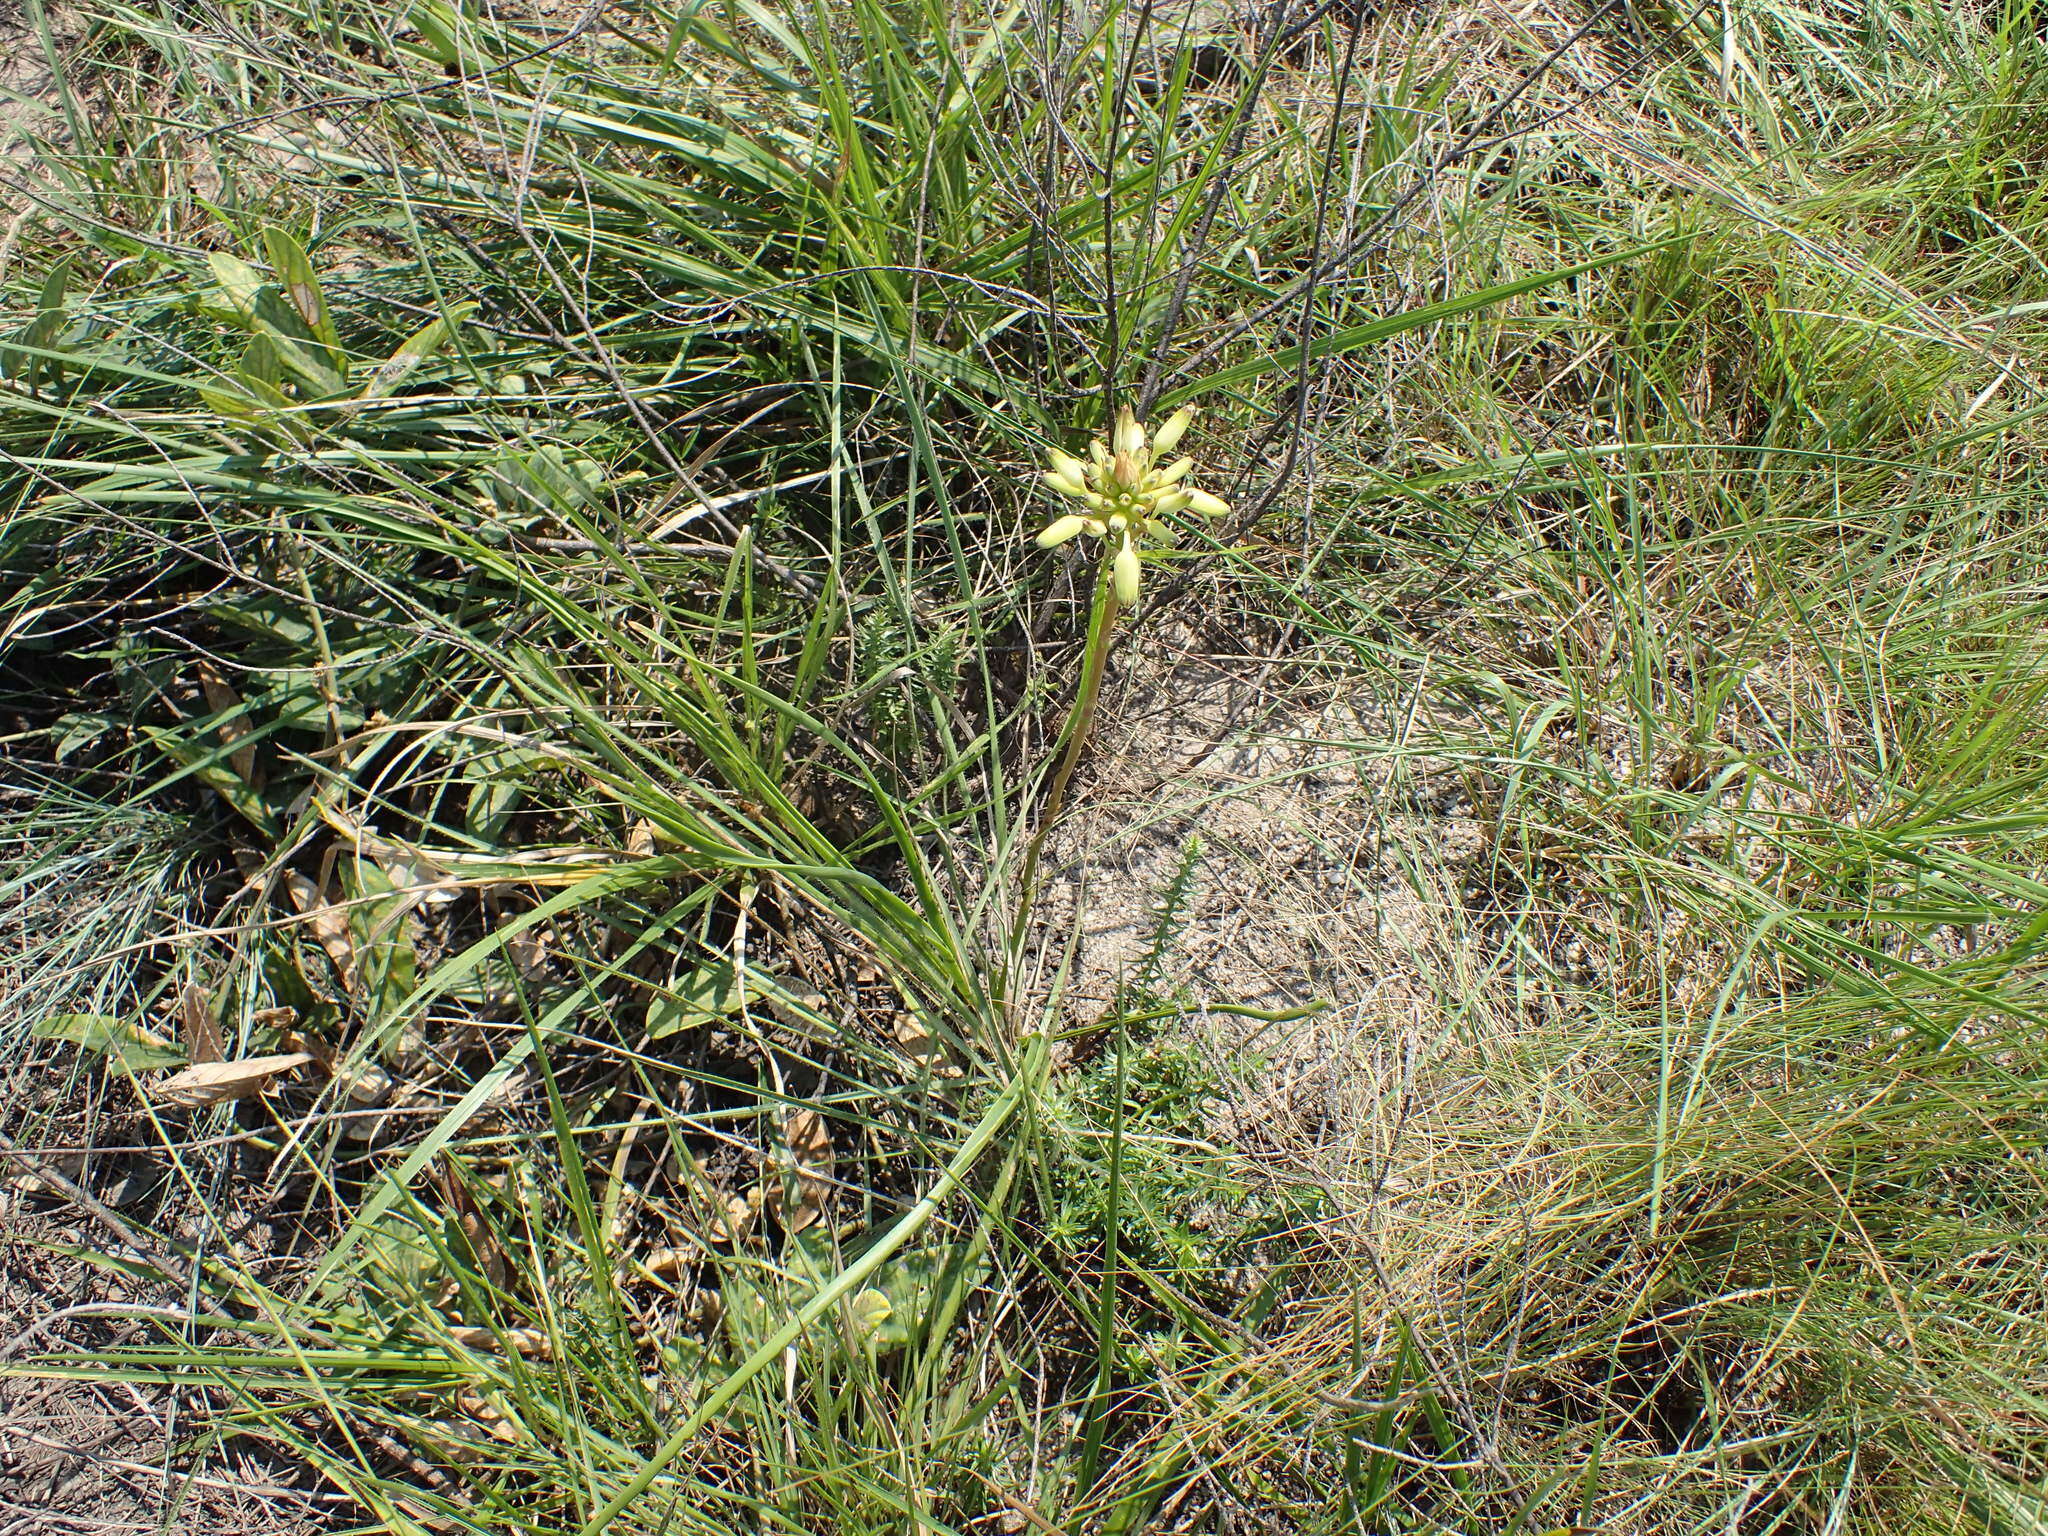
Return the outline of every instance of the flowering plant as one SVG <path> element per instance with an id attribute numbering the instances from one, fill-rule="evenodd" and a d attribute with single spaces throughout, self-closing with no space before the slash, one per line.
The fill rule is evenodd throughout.
<path id="1" fill-rule="evenodd" d="M 1095 439 L 1086 461 L 1052 448 L 1046 482 L 1061 495 L 1081 503 L 1087 511 L 1059 516 L 1037 537 L 1040 547 L 1052 548 L 1084 533 L 1111 543 L 1111 578 L 1117 604 L 1129 608 L 1137 603 L 1140 581 L 1139 537 L 1164 541 L 1172 535 L 1163 518 L 1187 509 L 1212 517 L 1228 513 L 1228 503 L 1184 482 L 1194 466 L 1192 458 L 1182 457 L 1162 466 L 1157 462 L 1177 446 L 1193 417 L 1192 407 L 1182 407 L 1149 437 L 1128 406 L 1118 412 L 1111 440 Z"/>
<path id="2" fill-rule="evenodd" d="M 1221 498 L 1186 484 L 1194 462 L 1185 456 L 1163 465 L 1159 461 L 1174 450 L 1193 419 L 1193 408 L 1183 407 L 1150 435 L 1127 406 L 1118 411 L 1109 441 L 1094 440 L 1086 461 L 1053 448 L 1046 483 L 1086 510 L 1060 515 L 1037 536 L 1039 546 L 1050 549 L 1083 534 L 1105 541 L 1106 581 L 1098 576 L 1079 684 L 1059 741 L 1060 751 L 1037 827 L 1025 852 L 1008 944 L 1013 965 L 1020 964 L 1026 932 L 1037 893 L 1037 876 L 1046 837 L 1064 806 L 1067 790 L 1093 724 L 1108 652 L 1120 610 L 1136 605 L 1140 591 L 1140 538 L 1164 541 L 1172 536 L 1164 518 L 1184 510 L 1218 518 L 1231 510 Z"/>

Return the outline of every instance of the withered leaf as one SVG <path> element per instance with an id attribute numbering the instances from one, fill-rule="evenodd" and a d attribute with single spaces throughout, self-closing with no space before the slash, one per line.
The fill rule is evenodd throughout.
<path id="1" fill-rule="evenodd" d="M 554 938 L 553 929 L 542 927 L 521 929 L 505 941 L 505 952 L 520 976 L 529 983 L 537 983 L 547 979 L 549 972 L 549 950 Z"/>
<path id="2" fill-rule="evenodd" d="M 199 1107 L 250 1097 L 266 1091 L 277 1078 L 314 1059 L 308 1052 L 298 1052 L 243 1059 L 194 1064 L 153 1085 L 153 1095 L 168 1102 L 189 1107 Z"/>
<path id="3" fill-rule="evenodd" d="M 453 874 L 425 852 L 393 839 L 383 837 L 366 828 L 357 833 L 357 850 L 384 873 L 395 892 L 405 895 L 414 903 L 432 906 L 444 905 L 455 900 L 460 892 L 459 882 Z"/>
<path id="4" fill-rule="evenodd" d="M 821 992 L 797 982 L 783 982 L 763 985 L 761 998 L 773 1016 L 784 1025 L 799 1030 L 816 1027 L 819 1016 L 824 1015 L 829 1007 L 829 1001 Z"/>
<path id="5" fill-rule="evenodd" d="M 487 1327 L 458 1325 L 449 1329 L 451 1340 L 466 1348 L 497 1351 L 502 1345 L 508 1345 L 521 1356 L 531 1358 L 548 1358 L 551 1353 L 551 1345 L 547 1334 L 538 1329 L 518 1327 L 496 1330 Z"/>
<path id="6" fill-rule="evenodd" d="M 207 989 L 188 981 L 180 991 L 180 1008 L 182 1028 L 188 1061 L 194 1065 L 218 1062 L 225 1058 L 225 1049 L 211 1011 Z"/>
<path id="7" fill-rule="evenodd" d="M 833 1146 L 828 1125 L 821 1113 L 811 1109 L 794 1111 L 786 1120 L 783 1129 L 784 1141 L 800 1167 L 820 1170 L 829 1175 L 833 1160 Z"/>
<path id="8" fill-rule="evenodd" d="M 639 1261 L 649 1272 L 659 1278 L 679 1274 L 701 1256 L 691 1250 L 673 1247 L 665 1247 L 649 1253 Z"/>
<path id="9" fill-rule="evenodd" d="M 894 1016 L 892 1034 L 899 1048 L 918 1067 L 931 1070 L 936 1077 L 957 1078 L 963 1075 L 961 1068 L 947 1061 L 944 1046 L 915 1014 L 900 1010 Z"/>
<path id="10" fill-rule="evenodd" d="M 894 1015 L 892 1034 L 898 1045 L 915 1061 L 922 1063 L 935 1059 L 940 1053 L 937 1043 L 914 1014 L 903 1010 Z"/>
<path id="11" fill-rule="evenodd" d="M 368 1108 L 379 1106 L 391 1099 L 398 1085 L 397 1079 L 388 1071 L 374 1062 L 353 1062 L 338 1059 L 331 1070 L 337 1084 L 341 1086 L 354 1106 Z"/>
<path id="12" fill-rule="evenodd" d="M 505 1444 L 517 1444 L 519 1433 L 496 1406 L 484 1397 L 472 1391 L 465 1391 L 457 1398 L 457 1405 L 475 1423 L 494 1439 Z"/>
<path id="13" fill-rule="evenodd" d="M 239 695 L 220 670 L 211 660 L 201 659 L 198 664 L 198 677 L 210 710 L 216 714 L 227 714 L 217 728 L 224 743 L 232 743 L 249 736 L 252 730 Z M 257 786 L 255 745 L 251 744 L 233 749 L 228 759 L 236 774 L 244 783 Z"/>
<path id="14" fill-rule="evenodd" d="M 704 1236 L 710 1241 L 719 1244 L 737 1243 L 751 1230 L 762 1206 L 762 1191 L 757 1187 L 742 1195 L 723 1196 L 721 1213 L 716 1211 L 707 1219 Z"/>
<path id="15" fill-rule="evenodd" d="M 834 1163 L 833 1147 L 829 1127 L 823 1116 L 813 1109 L 803 1109 L 792 1113 L 784 1123 L 783 1138 L 794 1166 L 795 1206 L 784 1204 L 781 1212 L 786 1230 L 798 1233 L 818 1221 L 831 1188 Z"/>
<path id="16" fill-rule="evenodd" d="M 294 870 L 285 875 L 284 884 L 295 906 L 306 918 L 317 941 L 328 956 L 344 989 L 352 993 L 358 988 L 354 948 L 346 908 L 328 904 L 312 881 Z"/>

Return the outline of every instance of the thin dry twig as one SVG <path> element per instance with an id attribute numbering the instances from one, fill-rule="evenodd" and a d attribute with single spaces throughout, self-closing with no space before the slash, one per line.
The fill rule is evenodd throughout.
<path id="1" fill-rule="evenodd" d="M 91 1193 L 50 1166 L 45 1160 L 22 1148 L 4 1133 L 0 1133 L 0 1155 L 13 1159 L 47 1187 L 83 1209 L 124 1242 L 134 1253 L 159 1269 L 177 1285 L 190 1289 L 192 1274 L 182 1261 L 166 1253 Z"/>

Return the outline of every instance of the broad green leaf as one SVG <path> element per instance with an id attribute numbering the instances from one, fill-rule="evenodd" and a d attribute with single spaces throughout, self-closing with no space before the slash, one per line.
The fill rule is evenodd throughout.
<path id="1" fill-rule="evenodd" d="M 111 714 L 89 711 L 68 713 L 57 720 L 52 728 L 55 738 L 53 756 L 60 763 L 74 752 L 90 744 L 118 726 L 121 722 Z"/>
<path id="2" fill-rule="evenodd" d="M 263 231 L 263 240 L 275 275 L 287 298 L 314 338 L 330 347 L 338 346 L 338 339 L 318 277 L 303 247 L 287 232 L 271 226 Z"/>
<path id="3" fill-rule="evenodd" d="M 485 488 L 502 514 L 513 516 L 554 515 L 575 511 L 591 503 L 605 487 L 603 468 L 587 458 L 568 456 L 558 446 L 548 445 L 530 453 L 512 453 L 489 470 Z"/>
<path id="4" fill-rule="evenodd" d="M 368 858 L 359 858 L 342 862 L 341 875 L 351 903 L 348 922 L 355 941 L 358 970 L 364 1001 L 374 1028 L 391 1031 L 395 1040 L 403 1005 L 417 984 L 417 956 L 406 917 L 417 903 L 415 896 L 400 888 L 390 875 Z"/>
<path id="5" fill-rule="evenodd" d="M 464 809 L 464 828 L 481 842 L 494 846 L 500 844 L 510 818 L 525 798 L 526 788 L 516 779 L 504 776 L 491 776 L 475 779 Z"/>
<path id="6" fill-rule="evenodd" d="M 894 1314 L 894 1309 L 888 1298 L 879 1290 L 870 1288 L 858 1292 L 849 1298 L 848 1307 L 855 1329 L 865 1338 L 874 1338 L 879 1342 L 881 1333 L 890 1322 Z"/>
<path id="7" fill-rule="evenodd" d="M 461 52 L 459 36 L 461 19 L 455 8 L 440 0 L 426 0 L 409 11 L 407 18 L 418 32 L 427 52 L 439 63 L 446 65 L 459 63 Z"/>
<path id="8" fill-rule="evenodd" d="M 313 646 L 316 631 L 307 619 L 305 605 L 268 593 L 236 594 L 229 599 L 212 604 L 205 610 L 209 617 L 295 651 Z"/>
<path id="9" fill-rule="evenodd" d="M 62 307 L 67 293 L 74 257 L 67 254 L 53 263 L 39 295 L 39 311 L 45 315 Z"/>
<path id="10" fill-rule="evenodd" d="M 234 320 L 255 337 L 267 341 L 278 364 L 308 384 L 322 398 L 339 392 L 345 381 L 345 359 L 338 348 L 316 335 L 316 328 L 285 293 L 290 281 L 281 272 L 279 284 L 270 282 L 253 266 L 230 253 L 214 252 L 208 260 Z M 260 399 L 263 393 L 261 383 L 275 383 L 269 361 L 259 352 L 244 358 L 244 373 Z"/>
<path id="11" fill-rule="evenodd" d="M 38 1038 L 64 1040 L 104 1055 L 110 1063 L 131 1072 L 183 1065 L 187 1058 L 183 1048 L 133 1023 L 111 1015 L 84 1013 L 67 1013 L 46 1018 L 33 1026 L 31 1033 Z"/>
<path id="12" fill-rule="evenodd" d="M 251 265 L 230 253 L 217 251 L 209 254 L 209 266 L 227 301 L 246 324 L 253 324 L 257 297 L 265 282 L 261 273 Z"/>
<path id="13" fill-rule="evenodd" d="M 18 335 L 22 348 L 53 350 L 65 319 L 64 302 L 74 259 L 67 255 L 55 262 L 46 278 L 39 297 L 38 313 Z M 62 367 L 56 360 L 36 356 L 15 347 L 0 347 L 0 375 L 21 380 L 32 386 L 41 372 L 48 370 L 54 373 Z"/>
<path id="14" fill-rule="evenodd" d="M 689 1028 L 718 1023 L 747 1005 L 761 1000 L 770 993 L 770 978 L 749 970 L 743 981 L 733 962 L 713 961 L 668 984 L 664 992 L 649 1001 L 646 1019 L 648 1039 L 660 1039 Z"/>
<path id="15" fill-rule="evenodd" d="M 144 724 L 141 729 L 158 748 L 192 776 L 212 789 L 234 809 L 273 840 L 279 835 L 279 825 L 264 797 L 228 766 L 228 745 L 206 745 L 188 739 L 170 730 Z"/>
<path id="16" fill-rule="evenodd" d="M 280 288 L 268 284 L 257 294 L 253 322 L 259 334 L 267 338 L 275 349 L 280 364 L 310 387 L 316 398 L 327 398 L 340 392 L 346 383 L 346 358 L 338 348 L 330 348 L 311 336 L 299 311 L 290 304 Z"/>
<path id="17" fill-rule="evenodd" d="M 365 1279 L 370 1281 L 371 1304 L 384 1299 L 400 1303 L 400 1316 L 404 1315 L 404 1303 L 421 1294 L 439 1273 L 442 1265 L 433 1245 L 413 1219 L 400 1211 L 386 1211 L 368 1225 L 362 1236 L 362 1250 L 358 1261 Z"/>
<path id="18" fill-rule="evenodd" d="M 475 301 L 464 301 L 450 307 L 448 313 L 420 329 L 400 345 L 386 362 L 380 366 L 360 398 L 368 400 L 388 395 L 406 380 L 425 360 L 453 341 L 457 329 L 479 307 Z"/>
<path id="19" fill-rule="evenodd" d="M 260 333 L 250 339 L 242 357 L 237 381 L 254 392 L 256 386 L 262 386 L 266 394 L 279 388 L 282 378 L 282 368 L 277 349 L 268 335 Z"/>
<path id="20" fill-rule="evenodd" d="M 949 1285 L 972 1284 L 973 1275 L 967 1272 L 965 1249 L 958 1245 L 941 1245 L 905 1253 L 884 1264 L 873 1276 L 873 1292 L 887 1309 L 870 1329 L 870 1342 L 879 1352 L 907 1347 L 921 1339 L 941 1294 Z"/>

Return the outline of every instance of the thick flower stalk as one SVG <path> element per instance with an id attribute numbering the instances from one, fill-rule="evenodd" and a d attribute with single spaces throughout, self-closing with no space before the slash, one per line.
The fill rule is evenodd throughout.
<path id="1" fill-rule="evenodd" d="M 1046 836 L 1064 808 L 1067 790 L 1092 727 L 1108 652 L 1120 610 L 1135 606 L 1139 595 L 1141 539 L 1167 540 L 1172 533 L 1164 518 L 1185 510 L 1217 517 L 1230 511 L 1225 501 L 1185 483 L 1194 465 L 1188 457 L 1160 463 L 1177 445 L 1192 420 L 1192 409 L 1183 407 L 1149 436 L 1129 408 L 1119 410 L 1109 442 L 1095 440 L 1086 461 L 1052 449 L 1046 483 L 1086 509 L 1058 517 L 1037 537 L 1040 547 L 1052 548 L 1083 534 L 1106 542 L 1107 581 L 1098 579 L 1078 687 L 1059 741 L 1059 754 L 1036 829 L 1027 847 L 1018 884 L 1017 904 L 1009 935 L 1009 952 L 1014 974 L 1021 974 L 1023 947 L 1037 892 L 1037 876 Z"/>
<path id="2" fill-rule="evenodd" d="M 1116 602 L 1127 609 L 1137 603 L 1140 584 L 1140 539 L 1164 541 L 1172 536 L 1165 517 L 1186 510 L 1217 518 L 1230 510 L 1224 500 L 1185 483 L 1194 461 L 1184 456 L 1162 466 L 1159 461 L 1173 451 L 1193 418 L 1192 408 L 1182 407 L 1149 437 L 1129 408 L 1119 410 L 1110 441 L 1094 440 L 1085 461 L 1053 448 L 1045 481 L 1058 493 L 1080 503 L 1087 510 L 1058 517 L 1038 537 L 1039 546 L 1049 549 L 1084 533 L 1109 544 L 1111 576 Z"/>

